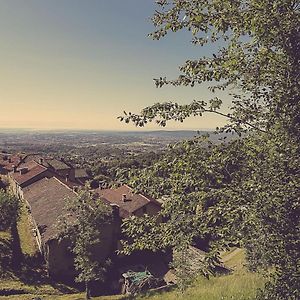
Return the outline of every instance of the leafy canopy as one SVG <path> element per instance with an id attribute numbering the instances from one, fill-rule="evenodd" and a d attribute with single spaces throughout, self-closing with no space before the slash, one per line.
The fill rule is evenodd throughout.
<path id="1" fill-rule="evenodd" d="M 12 194 L 1 189 L 0 190 L 0 230 L 5 230 L 7 229 L 17 221 L 19 215 L 20 203 L 18 199 Z"/>
<path id="2" fill-rule="evenodd" d="M 103 203 L 103 201 L 93 199 L 90 195 L 88 191 L 83 190 L 78 195 L 78 196 L 71 199 L 68 199 L 66 207 L 66 214 L 60 221 L 60 227 L 62 231 L 62 238 L 67 238 L 71 243 L 70 249 L 74 253 L 75 257 L 74 260 L 76 269 L 79 273 L 76 279 L 77 281 L 86 283 L 87 299 L 89 293 L 88 284 L 93 281 L 103 281 L 108 263 L 107 261 L 98 261 L 95 251 L 95 247 L 102 243 L 103 230 L 106 228 L 104 227 L 112 222 L 112 213 L 111 208 Z"/>
<path id="3" fill-rule="evenodd" d="M 132 174 L 131 179 L 137 188 L 151 193 L 155 196 L 165 199 L 162 214 L 165 221 L 157 226 L 155 221 L 148 217 L 143 221 L 134 219 L 125 222 L 123 230 L 130 236 L 125 243 L 126 250 L 148 247 L 152 249 L 179 246 L 187 242 L 206 244 L 210 251 L 208 257 L 218 258 L 218 250 L 230 245 L 240 245 L 246 248 L 249 266 L 253 269 L 275 267 L 274 276 L 261 296 L 265 299 L 300 299 L 297 266 L 299 262 L 299 188 L 300 86 L 299 70 L 300 52 L 299 1 L 281 0 L 160 0 L 152 20 L 157 29 L 149 36 L 159 40 L 171 31 L 188 30 L 192 36 L 192 43 L 202 46 L 209 43 L 217 47 L 211 56 L 186 61 L 180 68 L 181 75 L 171 81 L 165 77 L 155 79 L 156 86 L 161 88 L 165 85 L 188 86 L 209 82 L 211 91 L 230 90 L 232 98 L 229 114 L 222 112 L 222 99 L 215 97 L 211 99 L 196 99 L 187 105 L 172 102 L 158 103 L 143 109 L 140 114 L 126 113 L 119 119 L 141 126 L 153 121 L 164 127 L 170 119 L 182 122 L 189 116 L 201 116 L 205 113 L 216 113 L 228 118 L 228 123 L 222 130 L 248 134 L 244 138 L 221 145 L 208 145 L 198 141 L 186 142 L 169 151 L 161 161 L 143 171 Z"/>

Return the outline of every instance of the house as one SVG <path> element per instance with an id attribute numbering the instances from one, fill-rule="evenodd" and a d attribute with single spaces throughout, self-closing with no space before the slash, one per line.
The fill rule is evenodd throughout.
<path id="1" fill-rule="evenodd" d="M 19 165 L 22 162 L 23 156 L 22 154 L 18 155 L 19 154 L 13 155 L 14 154 L 5 153 L 1 152 L 3 153 L 0 153 L 0 174 L 5 175 L 9 174 L 8 173 L 13 171 L 14 167 Z"/>
<path id="2" fill-rule="evenodd" d="M 22 198 L 22 188 L 23 188 L 43 178 L 55 177 L 65 184 L 71 188 L 76 188 L 84 184 L 80 181 L 76 180 L 74 176 L 75 169 L 61 161 L 53 159 L 44 159 L 43 157 L 34 155 L 27 155 L 17 163 L 12 165 L 11 171 L 7 173 L 10 180 L 13 192 L 19 197 Z"/>
<path id="3" fill-rule="evenodd" d="M 72 255 L 68 248 L 68 242 L 65 240 L 59 241 L 58 236 L 59 233 L 58 224 L 59 217 L 63 217 L 65 210 L 66 200 L 77 196 L 74 191 L 54 177 L 49 178 L 45 177 L 23 188 L 23 198 L 30 213 L 34 236 L 35 236 L 38 247 L 46 262 L 48 272 L 50 276 L 59 277 L 60 273 L 64 277 L 74 276 L 73 256 Z"/>
<path id="4" fill-rule="evenodd" d="M 12 172 L 8 175 L 10 179 L 12 190 L 19 198 L 23 198 L 23 189 L 37 181 L 46 177 L 49 178 L 54 176 L 55 174 L 52 172 L 47 168 L 40 164 L 35 161 L 30 161 L 26 163 L 19 164 L 19 167 L 15 166 L 13 166 L 13 168 Z"/>
<path id="5" fill-rule="evenodd" d="M 81 183 L 83 186 L 86 182 L 86 181 L 91 179 L 91 178 L 87 173 L 85 169 L 75 169 L 74 172 L 74 177 L 75 181 Z"/>
<path id="6" fill-rule="evenodd" d="M 97 189 L 96 193 L 101 199 L 107 203 L 113 204 L 118 206 L 121 219 L 122 218 L 126 218 L 132 216 L 137 216 L 139 217 L 145 214 L 147 214 L 151 216 L 157 214 L 161 209 L 161 204 L 156 200 L 150 197 L 140 194 L 134 193 L 133 189 L 127 185 L 123 185 L 115 189 Z"/>
<path id="7" fill-rule="evenodd" d="M 12 189 L 17 196 L 25 202 L 29 212 L 35 238 L 39 249 L 46 262 L 49 275 L 58 279 L 74 278 L 75 273 L 73 255 L 69 248 L 69 240 L 59 238 L 58 220 L 64 217 L 65 211 L 66 200 L 77 196 L 75 187 L 84 183 L 88 176 L 85 170 L 75 168 L 61 160 L 50 158 L 44 158 L 35 154 L 30 155 L 2 157 L 0 161 L 5 166 Z M 115 254 L 116 250 L 121 248 L 119 242 L 121 234 L 121 219 L 133 216 L 142 216 L 143 214 L 154 215 L 160 211 L 160 203 L 153 199 L 141 194 L 136 194 L 127 184 L 115 189 L 97 189 L 95 195 L 95 201 L 103 201 L 107 204 L 112 206 L 114 214 L 113 222 L 104 226 L 101 230 L 102 234 L 101 242 L 93 247 L 93 253 L 98 260 L 102 261 Z"/>
<path id="8" fill-rule="evenodd" d="M 48 273 L 52 277 L 63 280 L 73 278 L 76 274 L 74 266 L 74 258 L 72 253 L 69 248 L 70 244 L 66 238 L 60 239 L 59 219 L 64 217 L 65 213 L 66 201 L 75 197 L 77 197 L 77 193 L 72 189 L 55 177 L 49 178 L 45 177 L 23 188 L 23 198 L 30 212 L 34 235 L 40 251 L 46 261 Z M 113 219 L 113 222 L 104 226 L 101 231 L 102 235 L 100 245 L 95 245 L 93 251 L 96 259 L 104 261 L 110 255 L 115 252 L 117 244 L 117 239 L 120 226 L 120 222 L 118 217 Z"/>
<path id="9" fill-rule="evenodd" d="M 50 178 L 44 178 L 24 188 L 23 193 L 24 198 L 31 213 L 32 221 L 37 242 L 40 250 L 44 257 L 47 264 L 47 269 L 50 276 L 61 279 L 71 278 L 75 276 L 73 256 L 69 248 L 69 244 L 67 239 L 59 240 L 59 233 L 58 220 L 64 216 L 65 210 L 65 205 L 67 200 L 77 196 L 75 192 L 55 177 Z M 105 260 L 109 255 L 115 251 L 116 245 L 116 236 L 115 231 L 118 230 L 119 223 L 116 219 L 113 223 L 105 226 L 100 244 L 94 250 L 96 257 L 100 260 Z"/>
<path id="10" fill-rule="evenodd" d="M 44 165 L 48 168 L 52 170 L 56 173 L 65 178 L 74 181 L 74 169 L 71 165 L 66 162 L 65 162 L 63 158 L 60 159 L 52 158 L 41 159 L 40 163 Z"/>

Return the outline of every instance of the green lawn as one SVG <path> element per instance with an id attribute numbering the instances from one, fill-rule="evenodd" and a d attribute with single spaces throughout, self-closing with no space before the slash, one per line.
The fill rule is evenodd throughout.
<path id="1" fill-rule="evenodd" d="M 4 296 L 0 296 L 0 299 L 3 300 L 13 299 L 16 300 L 31 300 L 35 297 L 39 297 L 43 300 L 84 300 L 85 298 L 84 293 L 79 293 L 81 294 L 60 295 L 62 296 L 56 295 L 44 295 L 38 294 L 40 295 L 35 294 L 19 295 L 9 296 L 9 298 Z M 91 298 L 94 300 L 119 300 L 124 299 L 124 296 L 121 296 L 117 295 L 115 296 L 107 296 L 95 297 Z"/>
<path id="2" fill-rule="evenodd" d="M 25 206 L 26 205 L 22 205 L 21 210 L 20 218 L 18 222 L 18 232 L 20 240 L 20 244 L 22 251 L 22 253 L 26 255 L 33 256 L 38 252 L 38 248 L 34 236 L 33 238 L 32 230 L 32 226 L 30 222 L 29 215 Z"/>
<path id="3" fill-rule="evenodd" d="M 225 265 L 233 270 L 232 274 L 215 277 L 213 277 L 208 280 L 200 276 L 184 293 L 180 293 L 177 289 L 169 292 L 153 293 L 135 298 L 141 300 L 217 300 L 248 300 L 255 299 L 256 290 L 263 287 L 264 281 L 262 277 L 258 274 L 247 271 L 244 265 L 245 260 L 244 253 L 241 249 L 234 249 L 231 251 L 223 254 L 222 258 Z"/>

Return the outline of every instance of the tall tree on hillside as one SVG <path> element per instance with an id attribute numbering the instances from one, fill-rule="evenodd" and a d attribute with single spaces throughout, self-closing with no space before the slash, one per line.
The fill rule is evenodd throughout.
<path id="1" fill-rule="evenodd" d="M 152 19 L 157 30 L 150 35 L 154 39 L 160 39 L 170 31 L 188 30 L 192 33 L 192 44 L 203 46 L 208 43 L 222 45 L 211 57 L 202 57 L 196 60 L 187 60 L 180 68 L 181 73 L 176 80 L 168 80 L 165 76 L 155 79 L 156 86 L 161 87 L 165 85 L 188 86 L 209 82 L 211 91 L 231 89 L 232 100 L 230 113 L 222 112 L 222 100 L 218 98 L 194 100 L 189 106 L 171 102 L 160 103 L 144 108 L 140 114 L 127 113 L 119 119 L 141 126 L 153 121 L 164 127 L 169 120 L 183 121 L 190 116 L 201 116 L 206 113 L 220 114 L 229 120 L 221 131 L 248 132 L 248 137 L 225 145 L 211 146 L 209 151 L 204 150 L 198 141 L 184 144 L 174 149 L 163 160 L 132 179 L 138 187 L 150 190 L 158 196 L 166 195 L 167 200 L 163 212 L 170 220 L 175 219 L 178 212 L 184 217 L 182 227 L 169 221 L 161 225 L 161 231 L 154 234 L 148 219 L 145 226 L 149 229 L 144 236 L 144 241 L 150 241 L 149 248 L 165 247 L 176 243 L 173 232 L 188 230 L 191 241 L 199 234 L 203 239 L 208 236 L 216 251 L 230 242 L 240 242 L 246 249 L 251 268 L 275 266 L 274 278 L 266 286 L 263 299 L 296 299 L 300 297 L 297 264 L 299 260 L 299 189 L 300 99 L 300 31 L 299 16 L 300 2 L 296 0 L 221 0 L 157 0 L 158 7 Z M 130 238 L 126 245 L 128 250 L 138 247 L 147 247 L 147 243 L 141 244 Z M 127 222 L 124 226 L 129 235 L 138 224 Z M 186 227 L 188 219 L 191 226 Z"/>
<path id="2" fill-rule="evenodd" d="M 75 267 L 79 274 L 76 279 L 79 282 L 85 283 L 86 291 L 86 299 L 90 299 L 90 283 L 94 281 L 103 281 L 109 261 L 99 261 L 95 253 L 95 247 L 101 245 L 104 227 L 112 222 L 112 212 L 110 207 L 106 205 L 101 201 L 92 199 L 88 191 L 81 191 L 77 197 L 68 200 L 66 208 L 67 214 L 61 219 L 59 224 L 60 228 L 64 234 L 63 238 L 67 237 L 71 243 L 70 249 L 74 254 Z"/>
<path id="3" fill-rule="evenodd" d="M 5 230 L 9 228 L 13 225 L 16 224 L 19 214 L 20 204 L 19 200 L 12 194 L 2 189 L 0 189 L 0 230 Z"/>

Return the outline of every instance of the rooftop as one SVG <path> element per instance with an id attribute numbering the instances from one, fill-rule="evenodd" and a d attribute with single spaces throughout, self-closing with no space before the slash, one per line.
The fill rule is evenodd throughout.
<path id="1" fill-rule="evenodd" d="M 34 161 L 30 161 L 22 164 L 18 167 L 17 172 L 13 173 L 12 174 L 13 179 L 21 186 L 24 185 L 30 180 L 48 170 L 47 169 L 47 168 L 41 165 Z M 23 172 L 25 173 L 21 173 L 22 168 L 23 170 L 27 170 Z"/>
<path id="2" fill-rule="evenodd" d="M 141 194 L 134 194 L 133 189 L 126 185 L 123 185 L 116 189 L 97 189 L 97 194 L 104 200 L 108 203 L 118 205 L 119 207 L 121 217 L 128 217 L 136 211 L 141 208 L 150 203 L 150 202 L 158 206 L 162 206 L 159 202 L 154 199 L 150 197 L 147 197 Z"/>
<path id="3" fill-rule="evenodd" d="M 64 211 L 65 203 L 66 199 L 76 197 L 76 194 L 69 188 L 64 184 L 54 177 L 50 178 L 44 178 L 32 184 L 24 189 L 24 198 L 29 204 L 31 209 L 31 213 L 40 230 L 41 235 L 44 243 L 56 237 L 58 233 L 57 222 L 58 218 L 63 215 Z"/>

